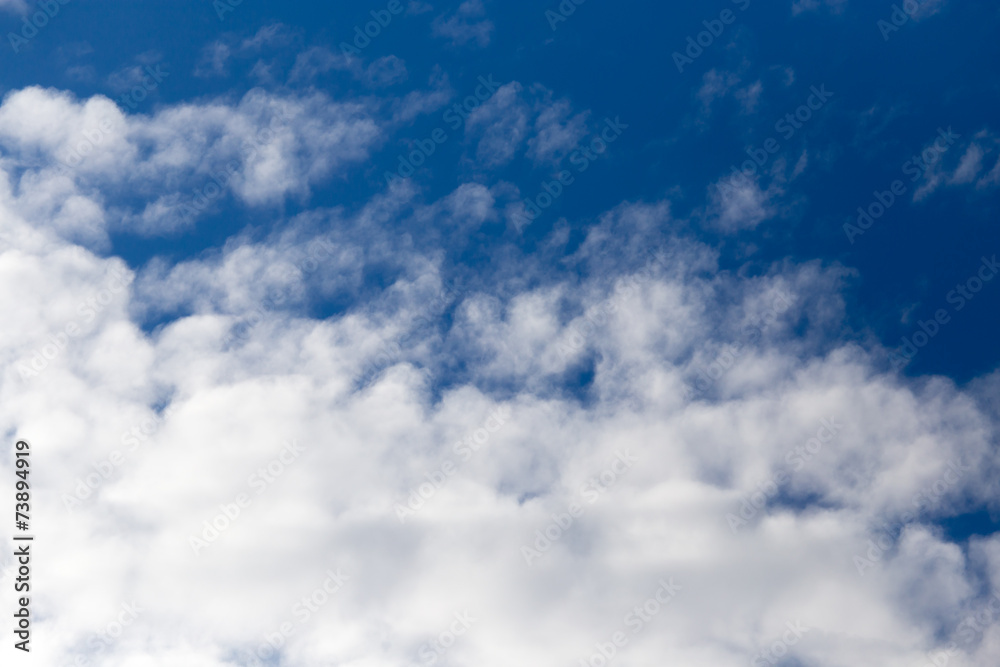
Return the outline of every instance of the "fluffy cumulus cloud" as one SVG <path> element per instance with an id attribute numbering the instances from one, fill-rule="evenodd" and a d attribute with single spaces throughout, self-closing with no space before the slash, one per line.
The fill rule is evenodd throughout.
<path id="1" fill-rule="evenodd" d="M 4 200 L 11 210 L 38 225 L 51 227 L 61 234 L 90 242 L 100 241 L 111 227 L 154 233 L 190 226 L 213 210 L 220 200 L 234 199 L 248 207 L 279 203 L 287 197 L 307 198 L 311 186 L 345 166 L 365 159 L 381 134 L 371 111 L 361 102 L 335 103 L 322 93 L 282 97 L 259 90 L 250 91 L 235 105 L 213 102 L 185 104 L 163 109 L 152 115 L 126 115 L 111 100 L 98 96 L 82 102 L 63 92 L 35 87 L 9 93 L 0 107 L 0 145 L 4 152 Z"/>
<path id="2" fill-rule="evenodd" d="M 231 164 L 226 195 L 245 207 L 308 197 L 312 185 L 365 159 L 382 130 L 366 103 L 251 91 L 241 100 L 167 106 L 148 116 L 125 116 L 105 97 L 80 100 L 54 90 L 31 88 L 10 93 L 0 108 L 0 264 L 1 354 L 0 429 L 31 441 L 38 550 L 33 564 L 46 583 L 33 592 L 37 665 L 226 665 L 603 664 L 702 666 L 920 664 L 954 644 L 949 665 L 993 665 L 1000 645 L 1000 538 L 952 542 L 940 521 L 981 510 L 1000 511 L 995 479 L 1000 381 L 990 375 L 962 388 L 942 377 L 913 381 L 887 371 L 885 351 L 850 329 L 842 293 L 855 274 L 836 262 L 779 262 L 747 272 L 721 271 L 718 250 L 684 234 L 668 201 L 624 202 L 599 216 L 570 254 L 553 241 L 529 256 L 502 242 L 476 270 L 461 271 L 454 255 L 479 252 L 477 231 L 502 220 L 501 189 L 470 181 L 429 200 L 412 182 L 399 179 L 357 209 L 311 209 L 269 231 L 247 230 L 213 251 L 175 263 L 164 256 L 132 268 L 94 243 L 119 225 L 138 232 L 177 228 L 191 192 Z M 478 161 L 501 165 L 518 149 L 540 162 L 557 161 L 583 134 L 586 120 L 566 103 L 536 104 L 519 84 L 508 84 L 468 119 Z M 727 233 L 751 228 L 780 213 L 784 163 L 768 175 L 769 187 L 744 178 L 715 188 L 700 216 Z M 968 146 L 944 180 L 967 185 L 984 178 L 994 146 L 985 134 Z M 385 86 L 405 73 L 401 62 L 383 61 L 378 70 Z M 17 570 L 5 552 L 0 587 L 6 596 Z M 4 480 L 13 479 L 12 455 L 0 461 Z"/>
<path id="3" fill-rule="evenodd" d="M 486 100 L 469 113 L 465 128 L 465 136 L 475 147 L 474 161 L 480 166 L 490 169 L 506 165 L 522 151 L 536 164 L 557 164 L 578 147 L 588 130 L 588 112 L 576 112 L 568 99 L 555 99 L 553 92 L 540 85 L 525 86 L 515 81 L 501 86 Z"/>
<path id="4" fill-rule="evenodd" d="M 774 199 L 784 192 L 776 180 L 765 190 L 760 187 L 760 177 L 747 177 L 740 174 L 733 174 L 724 178 L 712 186 L 710 194 L 711 202 L 708 212 L 710 225 L 726 233 L 733 233 L 743 230 L 756 228 L 759 224 L 777 215 L 778 211 Z"/>

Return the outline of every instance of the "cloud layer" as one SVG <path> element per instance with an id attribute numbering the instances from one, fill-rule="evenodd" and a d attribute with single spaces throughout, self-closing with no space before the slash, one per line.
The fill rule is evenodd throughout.
<path id="1" fill-rule="evenodd" d="M 625 145 L 644 120 L 601 117 L 542 83 L 481 76 L 465 91 L 443 72 L 375 51 L 355 55 L 300 43 L 301 34 L 277 23 L 244 35 L 226 34 L 211 43 L 192 67 L 199 82 L 223 80 L 242 63 L 252 68 L 250 91 L 128 112 L 111 100 L 36 86 L 10 91 L 0 105 L 0 327 L 0 424 L 8 441 L 31 440 L 35 543 L 34 659 L 38 665 L 372 667 L 410 665 L 841 666 L 993 665 L 1000 654 L 1000 537 L 954 537 L 968 521 L 1000 516 L 996 452 L 1000 422 L 1000 370 L 960 386 L 944 377 L 909 378 L 893 371 L 889 352 L 847 312 L 859 272 L 837 260 L 757 258 L 731 270 L 726 246 L 800 213 L 802 173 L 833 159 L 819 141 L 768 152 L 751 177 L 713 174 L 693 192 L 666 182 L 655 197 L 613 202 L 587 217 L 529 224 L 522 213 L 569 170 L 577 177 L 605 155 L 649 150 Z M 986 127 L 921 169 L 913 206 L 946 188 L 977 197 L 1000 183 L 996 135 Z M 692 78 L 699 129 L 733 97 L 740 117 L 773 113 L 771 91 L 794 83 L 791 67 L 760 75 L 746 64 Z M 469 0 L 449 10 L 409 3 L 456 57 L 490 46 L 495 27 L 483 2 Z M 114 252 L 113 236 L 181 236 L 224 219 L 239 231 L 211 248 L 128 263 Z M 378 176 L 428 143 L 458 159 L 459 176 L 428 186 L 429 154 L 408 179 Z M 375 191 L 350 202 L 318 190 L 353 176 Z M 159 71 L 144 61 L 111 77 L 122 91 Z M 800 0 L 791 12 L 843 14 L 847 2 Z M 0 600 L 9 603 L 16 562 L 0 555 Z M 320 92 L 317 81 L 340 74 L 365 93 Z M 5 446 L 0 487 L 8 495 L 14 470 Z M 427 85 L 396 95 L 393 88 L 418 78 Z M 419 121 L 449 128 L 442 142 Z M 294 45 L 282 64 L 264 54 Z"/>
<path id="2" fill-rule="evenodd" d="M 576 275 L 523 284 L 546 258 L 521 259 L 520 275 L 500 271 L 455 288 L 432 243 L 408 247 L 388 230 L 406 216 L 440 227 L 458 210 L 486 217 L 496 204 L 486 191 L 463 186 L 439 202 L 422 203 L 401 185 L 353 215 L 318 210 L 265 238 L 234 237 L 219 254 L 171 266 L 154 263 L 137 272 L 69 242 L 81 229 L 71 224 L 34 227 L 25 198 L 9 186 L 2 217 L 7 250 L 0 256 L 5 311 L 18 326 L 4 329 L 4 431 L 33 440 L 39 534 L 46 537 L 36 563 L 47 584 L 36 593 L 40 661 L 55 665 L 80 655 L 107 665 L 247 665 L 280 651 L 281 664 L 424 665 L 429 654 L 446 664 L 575 663 L 600 654 L 620 631 L 628 642 L 616 650 L 627 664 L 743 665 L 786 640 L 790 623 L 802 637 L 784 647 L 803 664 L 913 664 L 955 635 L 964 619 L 986 608 L 1000 572 L 996 538 L 973 539 L 966 549 L 950 542 L 934 521 L 985 506 L 995 508 L 996 383 L 967 394 L 941 378 L 913 384 L 886 372 L 877 352 L 837 343 L 831 333 L 844 326 L 840 289 L 850 273 L 833 264 L 780 264 L 752 280 L 718 272 L 715 251 L 693 240 L 663 235 L 672 217 L 668 204 L 624 204 L 604 215 L 572 258 Z M 310 102 L 250 96 L 236 105 L 201 108 L 200 127 L 217 129 L 179 143 L 177 128 L 195 117 L 193 107 L 166 108 L 151 119 L 125 120 L 72 177 L 50 175 L 74 137 L 111 108 L 100 98 L 81 103 L 49 91 L 30 89 L 8 97 L 0 122 L 20 158 L 5 165 L 8 180 L 70 181 L 65 191 L 123 178 L 123 162 L 143 184 L 155 163 L 181 180 L 224 158 L 276 108 L 299 120 L 277 143 L 308 135 Z M 316 320 L 307 305 L 320 294 L 366 295 L 365 273 L 390 261 L 392 284 L 337 316 Z M 254 202 L 296 191 L 292 183 L 250 188 L 268 169 L 252 159 L 242 162 L 234 195 Z M 990 623 L 962 648 L 972 665 L 995 653 L 1000 632 Z M 304 157 L 293 162 L 301 183 L 350 158 Z M 28 100 L 76 124 L 66 128 L 17 113 Z M 334 106 L 324 118 L 334 146 L 343 140 L 332 115 L 358 112 Z M 112 641 L 109 634 L 130 604 L 136 618 Z M 171 317 L 150 332 L 141 323 L 166 311 Z M 213 157 L 193 166 L 194 143 Z"/>

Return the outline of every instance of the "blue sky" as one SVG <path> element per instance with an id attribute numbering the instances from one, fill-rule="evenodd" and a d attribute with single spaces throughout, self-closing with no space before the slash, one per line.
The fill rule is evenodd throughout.
<path id="1" fill-rule="evenodd" d="M 387 0 L 380 3 L 0 1 L 4 69 L 0 84 L 0 297 L 12 328 L 3 338 L 3 429 L 39 448 L 39 513 L 66 551 L 100 568 L 103 534 L 124 545 L 104 590 L 68 574 L 39 595 L 39 664 L 63 665 L 78 656 L 109 663 L 234 665 L 580 663 L 613 635 L 620 615 L 671 575 L 685 587 L 649 633 L 638 633 L 619 664 L 922 664 L 954 642 L 966 665 L 995 664 L 1000 631 L 988 622 L 966 642 L 962 619 L 986 612 L 1000 572 L 995 471 L 1000 402 L 1000 267 L 1000 132 L 997 126 L 1000 10 L 988 3 L 722 0 L 689 4 Z M 323 583 L 327 567 L 354 578 L 295 633 L 269 643 L 292 601 Z M 118 606 L 137 597 L 148 611 L 119 641 L 98 642 Z M 302 458 L 278 459 L 283 472 L 257 492 L 245 475 L 279 456 L 289 439 L 306 444 Z M 630 446 L 643 465 L 616 470 L 592 507 L 579 482 L 596 478 Z M 474 606 L 483 617 L 449 650 L 428 649 L 453 618 Z M 204 526 L 249 487 L 247 517 L 209 541 Z M 180 595 L 157 583 L 165 577 L 220 600 L 182 620 Z M 762 657 L 797 619 L 813 629 L 779 658 Z M 585 510 L 568 529 L 554 520 L 576 500 Z M 65 605 L 69 595 L 95 595 L 96 612 Z M 551 520 L 561 535 L 543 550 L 535 541 Z M 539 608 L 549 611 L 535 635 L 522 620 Z M 134 427 L 149 444 L 129 450 Z M 99 474 L 115 451 L 124 461 Z"/>
<path id="2" fill-rule="evenodd" d="M 782 148 L 773 159 L 797 160 L 806 151 L 811 166 L 786 196 L 794 202 L 775 224 L 722 239 L 693 223 L 688 233 L 720 245 L 725 268 L 762 267 L 782 257 L 838 261 L 859 271 L 846 293 L 853 336 L 869 330 L 886 346 L 908 334 L 905 318 L 933 308 L 996 242 L 996 201 L 990 188 L 944 188 L 926 200 L 897 207 L 857 244 L 846 243 L 841 224 L 895 179 L 904 178 L 901 166 L 947 126 L 963 137 L 944 162 L 958 161 L 976 133 L 989 128 L 989 111 L 997 102 L 997 86 L 985 72 L 999 49 L 988 36 L 997 16 L 989 5 L 931 7 L 925 20 L 909 21 L 884 39 L 878 21 L 891 19 L 891 7 L 836 4 L 792 13 L 784 6 L 730 4 L 737 20 L 681 74 L 671 58 L 714 17 L 710 7 L 679 8 L 585 3 L 553 29 L 544 13 L 557 8 L 515 5 L 468 21 L 489 21 L 487 48 L 433 36 L 433 23 L 443 12 L 410 12 L 395 17 L 362 52 L 363 67 L 390 55 L 404 60 L 408 79 L 382 90 L 396 97 L 443 74 L 456 101 L 474 90 L 479 76 L 541 85 L 596 125 L 606 116 L 623 118 L 630 130 L 515 245 L 528 250 L 564 216 L 580 240 L 589 220 L 622 201 L 670 199 L 674 212 L 685 217 L 704 206 L 707 186 L 747 159 L 743 150 L 775 136 Z M 34 84 L 119 99 L 113 76 L 147 59 L 160 65 L 168 78 L 130 113 L 152 113 L 157 107 L 216 96 L 233 98 L 257 86 L 286 92 L 306 87 L 288 82 L 288 72 L 299 52 L 354 42 L 354 26 L 363 26 L 379 8 L 339 3 L 279 5 L 245 2 L 222 15 L 207 2 L 115 5 L 113 10 L 96 3 L 70 3 L 9 61 L 3 84 L 7 92 Z M 211 221 L 190 234 L 141 238 L 127 232 L 114 235 L 112 248 L 134 264 L 169 250 L 177 258 L 217 246 L 254 216 L 263 227 L 276 224 L 275 216 L 331 205 L 357 208 L 384 188 L 383 172 L 397 166 L 396 157 L 437 127 L 449 128 L 438 113 L 426 113 L 392 128 L 362 168 L 313 188 L 307 200 L 282 202 L 282 208 L 250 212 L 222 205 Z M 964 382 L 995 367 L 1000 360 L 989 329 L 999 296 L 989 291 L 906 370 L 913 374 L 940 373 Z M 427 198 L 440 197 L 466 178 L 489 185 L 501 179 L 529 193 L 552 175 L 552 167 L 517 159 L 488 175 L 462 166 L 463 142 L 450 140 L 414 178 Z M 812 85 L 826 85 L 834 94 L 829 104 L 786 142 L 774 125 L 807 100 Z M 308 82 L 333 96 L 368 96 L 379 93 L 342 71 Z M 206 60 L 213 44 L 224 44 L 233 52 L 220 71 L 208 76 Z M 751 112 L 735 95 L 758 81 L 762 87 Z M 707 104 L 698 96 L 712 72 L 723 89 Z M 485 231 L 491 245 L 511 242 L 496 229 Z M 17 30 L 21 16 L 5 15 L 5 31 Z M 251 74 L 257 64 L 268 67 L 269 79 Z M 239 46 L 258 34 L 261 47 Z"/>

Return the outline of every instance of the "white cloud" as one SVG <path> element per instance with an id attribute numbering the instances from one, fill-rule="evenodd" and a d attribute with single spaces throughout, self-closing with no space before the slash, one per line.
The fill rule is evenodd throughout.
<path id="1" fill-rule="evenodd" d="M 1000 183 L 1000 140 L 987 128 L 976 133 L 971 141 L 949 146 L 943 153 L 938 144 L 930 143 L 922 154 L 927 156 L 927 161 L 919 164 L 925 166 L 920 183 L 914 194 L 914 201 L 924 200 L 943 186 L 964 186 L 975 184 L 976 189 L 983 190 L 994 187 Z M 987 166 L 994 160 L 994 155 L 998 156 L 992 168 Z"/>
<path id="2" fill-rule="evenodd" d="M 913 15 L 914 20 L 918 21 L 940 13 L 945 7 L 947 3 L 947 0 L 920 0 L 917 10 Z"/>
<path id="3" fill-rule="evenodd" d="M 149 116 L 126 116 L 109 100 L 100 96 L 81 102 L 67 94 L 40 88 L 30 88 L 9 94 L 0 108 L 0 142 L 6 153 L 10 205 L 37 224 L 56 226 L 63 232 L 77 226 L 78 239 L 99 240 L 109 224 L 141 232 L 156 232 L 191 224 L 216 201 L 230 196 L 247 205 L 274 204 L 289 196 L 307 198 L 311 185 L 328 177 L 344 165 L 363 160 L 380 133 L 370 110 L 363 103 L 338 103 L 319 93 L 285 98 L 254 89 L 234 106 L 211 102 L 173 106 Z M 149 202 L 139 207 L 119 201 L 116 195 L 126 194 Z"/>
<path id="4" fill-rule="evenodd" d="M 553 160 L 557 162 L 577 146 L 587 132 L 586 122 L 588 115 L 587 111 L 572 115 L 572 106 L 568 100 L 561 100 L 554 103 L 550 102 L 543 105 L 542 109 L 535 121 L 535 136 L 528 140 L 528 155 L 538 162 Z"/>
<path id="5" fill-rule="evenodd" d="M 228 33 L 202 48 L 202 54 L 194 72 L 195 76 L 204 77 L 221 77 L 228 76 L 230 63 L 238 59 L 244 60 L 258 58 L 265 53 L 280 52 L 301 41 L 301 37 L 297 31 L 281 23 L 273 23 L 262 26 L 254 35 L 240 39 L 237 35 Z M 255 67 L 259 72 L 276 68 L 276 62 L 272 60 L 258 60 Z M 315 52 L 315 48 L 302 52 L 308 54 Z"/>
<path id="6" fill-rule="evenodd" d="M 762 81 L 758 80 L 744 88 L 739 90 L 735 94 L 736 98 L 741 102 L 744 112 L 749 113 L 755 112 L 759 103 L 761 95 L 763 91 Z"/>
<path id="7" fill-rule="evenodd" d="M 402 97 L 393 101 L 393 120 L 400 123 L 408 123 L 423 114 L 433 113 L 443 107 L 452 97 L 454 93 L 447 75 L 436 68 L 429 77 L 429 90 L 413 90 Z"/>
<path id="8" fill-rule="evenodd" d="M 769 187 L 765 190 L 760 187 L 760 177 L 747 177 L 740 174 L 733 174 L 723 178 L 709 190 L 711 200 L 708 210 L 709 219 L 712 225 L 725 232 L 732 233 L 743 230 L 756 228 L 759 224 L 777 215 L 780 210 L 774 200 L 785 193 L 777 178 L 772 178 Z"/>
<path id="9" fill-rule="evenodd" d="M 232 55 L 232 47 L 221 41 L 216 41 L 202 48 L 202 56 L 194 71 L 195 76 L 203 77 L 216 76 L 220 77 L 228 75 L 228 67 L 229 61 Z"/>
<path id="10" fill-rule="evenodd" d="M 466 136 L 479 136 L 476 151 L 476 161 L 489 168 L 500 166 L 511 161 L 527 137 L 530 108 L 521 95 L 523 88 L 518 82 L 512 82 L 499 88 L 489 100 L 476 109 L 470 114 L 466 123 Z"/>
<path id="11" fill-rule="evenodd" d="M 435 36 L 448 38 L 453 45 L 460 46 L 474 42 L 480 47 L 485 47 L 489 44 L 494 27 L 493 22 L 485 18 L 486 13 L 484 3 L 480 0 L 467 0 L 459 6 L 457 11 L 446 19 L 444 14 L 436 18 L 433 23 L 433 32 Z"/>
<path id="12" fill-rule="evenodd" d="M 31 440 L 38 576 L 45 582 L 32 595 L 38 665 L 62 665 L 82 655 L 109 665 L 187 664 L 208 667 L 242 664 L 287 622 L 293 633 L 280 639 L 281 664 L 375 667 L 422 662 L 421 652 L 463 613 L 475 619 L 439 660 L 478 665 L 579 664 L 619 631 L 627 633 L 622 663 L 744 666 L 798 621 L 809 630 L 791 652 L 802 665 L 913 664 L 945 646 L 967 616 L 985 608 L 984 590 L 1000 591 L 1000 538 L 986 537 L 956 546 L 932 522 L 985 506 L 996 511 L 997 381 L 987 376 L 963 391 L 942 377 L 912 381 L 881 371 L 883 351 L 838 342 L 844 325 L 843 266 L 782 262 L 752 276 L 720 270 L 715 249 L 668 231 L 679 228 L 666 202 L 624 203 L 603 215 L 559 275 L 501 245 L 496 270 L 466 271 L 457 289 L 443 258 L 453 248 L 477 250 L 476 229 L 500 218 L 498 192 L 470 182 L 427 204 L 408 182 L 399 182 L 357 211 L 311 210 L 261 238 L 250 229 L 215 252 L 173 265 L 160 258 L 135 271 L 73 243 L 101 236 L 128 196 L 158 202 L 149 224 L 158 225 L 190 182 L 227 159 L 278 110 L 288 120 L 256 157 L 242 161 L 232 192 L 248 206 L 302 193 L 343 165 L 363 160 L 379 131 L 364 106 L 321 97 L 282 97 L 255 91 L 234 105 L 215 102 L 166 108 L 151 116 L 125 116 L 104 97 L 83 101 L 36 87 L 8 95 L 0 109 L 0 306 L 8 324 L 0 330 L 0 429 Z M 711 212 L 726 232 L 755 226 L 773 214 L 782 179 L 778 173 L 767 190 L 747 181 L 715 200 Z M 75 171 L 61 176 L 54 163 L 106 116 L 113 124 Z M 962 647 L 967 664 L 994 664 L 1000 645 L 1000 623 L 991 623 Z M 789 475 L 778 494 L 734 532 L 730 521 L 779 471 Z M 633 609 L 652 597 L 665 578 L 681 586 L 676 598 L 636 627 Z M 97 653 L 93 640 L 132 601 L 142 610 L 121 636 Z M 440 487 L 402 524 L 395 508 L 425 484 Z M 350 578 L 311 609 L 297 605 L 339 570 Z M 95 489 L 70 514 L 63 502 L 89 479 Z M 324 320 L 308 314 L 317 300 L 348 304 Z M 572 114 L 559 106 L 537 128 L 571 126 Z M 869 540 L 890 544 L 859 574 L 856 558 L 871 554 Z M 562 146 L 543 133 L 503 145 Z M 12 560 L 2 555 L 0 589 L 9 591 Z M 487 137 L 497 120 L 485 112 L 474 129 Z M 511 103 L 524 111 L 523 134 L 541 111 Z M 688 389 L 704 375 L 713 381 L 696 395 Z M 0 460 L 2 478 L 13 479 L 8 455 Z M 191 535 L 213 540 L 195 554 Z M 213 539 L 204 522 L 227 526 Z M 524 546 L 544 551 L 526 563 Z M 560 536 L 547 548 L 537 532 Z M 882 536 L 882 523 L 905 524 Z"/>
<path id="13" fill-rule="evenodd" d="M 982 161 L 984 156 L 982 148 L 975 144 L 971 144 L 966 151 L 954 173 L 951 175 L 950 182 L 954 184 L 964 184 L 972 182 L 976 177 L 982 167 Z"/>
<path id="14" fill-rule="evenodd" d="M 223 343 L 230 325 L 252 307 L 271 267 L 300 265 L 306 247 L 277 237 L 263 244 L 235 240 L 220 259 L 196 260 L 119 294 L 82 336 L 75 337 L 38 377 L 23 380 L 8 365 L 0 412 L 4 430 L 33 441 L 38 531 L 49 546 L 35 556 L 47 583 L 33 597 L 40 664 L 59 664 L 79 654 L 125 603 L 136 602 L 142 613 L 101 658 L 108 665 L 177 660 L 220 667 L 290 622 L 294 631 L 281 648 L 282 663 L 379 665 L 419 663 L 419 650 L 467 610 L 475 621 L 448 651 L 449 659 L 489 666 L 519 662 L 570 663 L 586 658 L 619 629 L 630 635 L 621 656 L 640 665 L 670 659 L 688 665 L 745 665 L 793 620 L 810 629 L 794 652 L 804 664 L 841 664 L 872 655 L 883 664 L 909 664 L 936 646 L 970 612 L 983 605 L 967 554 L 918 523 L 908 526 L 895 547 L 861 577 L 853 564 L 883 521 L 893 521 L 958 458 L 969 471 L 927 512 L 930 517 L 960 512 L 970 499 L 993 502 L 989 421 L 972 400 L 943 379 L 914 387 L 874 370 L 874 359 L 855 347 L 790 347 L 790 327 L 804 316 L 807 329 L 828 330 L 829 323 L 808 306 L 836 287 L 835 270 L 816 267 L 788 268 L 752 282 L 705 271 L 712 251 L 691 242 L 671 243 L 659 262 L 531 289 L 492 305 L 487 292 L 467 295 L 438 352 L 423 353 L 419 337 L 364 391 L 353 383 L 390 329 L 411 327 L 428 301 L 423 280 L 400 282 L 390 312 L 349 312 L 322 322 L 274 308 L 236 344 Z M 2 351 L 9 360 L 27 356 L 105 285 L 114 262 L 52 243 L 5 212 L 3 229 L 21 240 L 0 258 L 0 275 L 22 287 L 1 297 L 18 326 L 5 328 Z M 740 323 L 767 308 L 776 290 L 790 295 L 793 307 L 720 378 L 715 399 L 686 401 L 681 389 L 714 347 L 739 334 Z M 788 502 L 774 502 L 735 535 L 725 520 L 832 417 L 841 425 L 837 437 L 787 483 Z M 148 438 L 70 515 L 60 500 L 116 449 L 125 450 L 121 434 L 146 422 Z M 160 299 L 180 282 L 193 313 L 145 335 L 127 317 L 130 301 Z M 430 384 L 444 358 L 460 352 L 484 382 L 499 372 L 519 388 L 504 398 L 466 382 L 434 397 Z M 594 378 L 586 407 L 551 383 L 578 360 L 559 351 L 578 333 L 595 355 Z M 601 223 L 612 244 L 628 242 L 622 227 L 652 235 L 664 208 L 624 206 Z M 574 501 L 586 510 L 531 567 L 520 551 Z M 393 509 L 449 458 L 459 469 L 402 525 Z M 652 596 L 663 577 L 682 586 L 676 599 L 633 636 L 625 615 Z M 252 502 L 197 556 L 188 541 L 243 492 Z M 463 460 L 451 446 L 480 429 L 499 404 L 511 413 L 481 451 Z M 339 568 L 349 579 L 302 623 L 293 606 Z M 591 503 L 581 486 L 627 451 L 636 463 Z M 322 270 L 347 276 L 360 268 L 356 255 L 336 251 Z M 984 665 L 998 630 L 989 626 L 975 662 Z M 275 465 L 288 438 L 303 448 L 298 457 Z M 996 558 L 980 575 L 992 586 L 1000 575 Z M 1000 553 L 1000 542 L 984 538 L 975 553 Z M 171 416 L 154 419 L 153 404 L 170 403 Z M 471 354 L 481 345 L 494 346 L 500 356 Z M 255 472 L 272 464 L 272 483 Z"/>
<path id="15" fill-rule="evenodd" d="M 488 168 L 496 168 L 509 163 L 524 149 L 526 154 L 536 165 L 558 164 L 577 147 L 588 131 L 589 111 L 575 112 L 572 103 L 566 99 L 554 99 L 553 92 L 538 84 L 525 88 L 520 82 L 512 82 L 499 87 L 491 98 L 469 114 L 465 129 L 467 139 L 476 143 L 475 160 L 478 165 Z"/>
<path id="16" fill-rule="evenodd" d="M 394 85 L 406 81 L 408 74 L 404 61 L 396 56 L 390 55 L 374 60 L 365 70 L 364 81 L 373 88 L 379 88 Z"/>
<path id="17" fill-rule="evenodd" d="M 335 53 L 323 47 L 311 47 L 297 55 L 295 63 L 289 75 L 289 81 L 294 83 L 311 81 L 318 76 L 332 70 L 360 70 L 360 66 L 349 57 L 343 54 Z"/>
<path id="18" fill-rule="evenodd" d="M 244 51 L 253 52 L 271 48 L 284 48 L 296 41 L 296 31 L 280 23 L 264 25 L 251 37 L 244 39 L 239 47 Z"/>
<path id="19" fill-rule="evenodd" d="M 497 213 L 494 207 L 495 201 L 491 192 L 485 187 L 479 184 L 468 183 L 462 185 L 439 203 L 417 213 L 417 218 L 427 218 L 436 219 L 436 224 L 444 224 L 466 232 L 473 230 L 488 220 L 493 220 L 497 218 Z"/>
<path id="20" fill-rule="evenodd" d="M 703 77 L 703 83 L 697 94 L 698 99 L 701 101 L 706 112 L 710 110 L 714 101 L 718 99 L 724 98 L 729 91 L 740 83 L 741 79 L 736 73 L 730 72 L 720 72 L 714 69 L 706 73 Z"/>
<path id="21" fill-rule="evenodd" d="M 311 83 L 317 78 L 331 71 L 349 72 L 353 78 L 361 81 L 367 86 L 374 89 L 383 88 L 403 82 L 408 78 L 408 72 L 404 61 L 396 56 L 390 55 L 376 59 L 365 67 L 361 59 L 344 54 L 334 52 L 324 47 L 312 47 L 297 54 L 295 61 L 288 75 L 288 83 L 293 84 Z"/>

